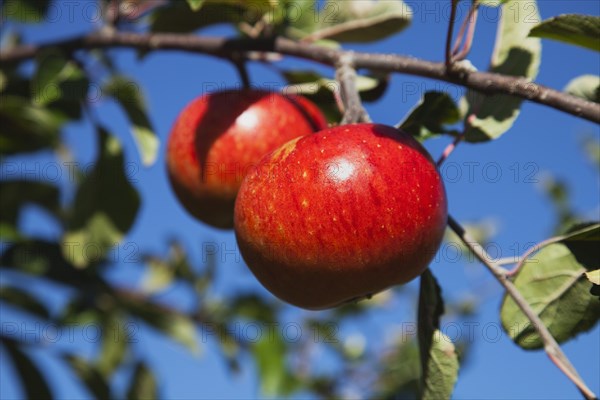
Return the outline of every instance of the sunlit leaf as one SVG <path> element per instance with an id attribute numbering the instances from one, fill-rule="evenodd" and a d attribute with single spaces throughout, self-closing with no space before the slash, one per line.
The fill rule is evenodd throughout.
<path id="1" fill-rule="evenodd" d="M 72 355 L 67 355 L 63 357 L 85 386 L 94 397 L 99 400 L 108 399 L 112 398 L 108 383 L 98 369 L 93 365 L 81 357 Z"/>
<path id="2" fill-rule="evenodd" d="M 45 378 L 37 366 L 30 358 L 27 353 L 23 352 L 15 341 L 2 336 L 0 342 L 7 351 L 19 376 L 27 399 L 52 399 L 53 397 L 48 384 Z"/>
<path id="3" fill-rule="evenodd" d="M 490 66 L 490 72 L 511 76 L 520 76 L 533 80 L 537 75 L 541 57 L 541 44 L 539 39 L 528 37 L 529 29 L 540 20 L 535 1 L 522 2 L 514 1 L 502 6 L 501 19 L 499 23 L 495 46 Z M 498 138 L 512 126 L 520 111 L 522 99 L 512 96 L 503 94 L 485 95 L 469 89 L 461 101 L 460 106 L 465 118 L 466 130 L 465 135 L 467 141 L 474 142 L 486 141 Z"/>
<path id="4" fill-rule="evenodd" d="M 130 385 L 127 391 L 127 400 L 154 399 L 158 398 L 156 378 L 150 369 L 142 362 L 138 362 L 136 365 L 133 377 Z"/>
<path id="5" fill-rule="evenodd" d="M 23 290 L 16 287 L 2 286 L 0 288 L 0 300 L 4 301 L 29 313 L 45 319 L 49 318 L 50 315 L 48 310 L 45 305 L 41 303 L 38 299 L 26 291 Z"/>
<path id="6" fill-rule="evenodd" d="M 600 51 L 600 17 L 592 15 L 568 14 L 562 14 L 544 21 L 531 29 L 530 36 L 551 39 L 591 49 L 596 51 Z"/>
<path id="7" fill-rule="evenodd" d="M 187 2 L 190 7 L 192 11 L 198 11 L 202 6 L 205 0 L 187 0 Z"/>
<path id="8" fill-rule="evenodd" d="M 585 272 L 585 274 L 588 280 L 594 284 L 596 285 L 600 285 L 600 269 L 595 269 L 597 270 Z"/>
<path id="9" fill-rule="evenodd" d="M 451 340 L 440 331 L 440 318 L 444 311 L 444 306 L 439 285 L 430 270 L 426 270 L 421 276 L 418 318 L 418 332 L 422 371 L 421 380 L 421 392 L 419 398 L 424 399 L 435 399 L 450 398 L 458 375 L 459 364 L 454 345 Z"/>
<path id="10" fill-rule="evenodd" d="M 102 337 L 101 346 L 99 350 L 99 355 L 96 362 L 96 366 L 99 372 L 108 380 L 125 359 L 127 353 L 129 340 L 129 334 L 125 320 L 122 316 L 117 313 L 112 313 L 105 317 L 102 326 Z"/>
<path id="11" fill-rule="evenodd" d="M 598 103 L 600 103 L 600 76 L 594 75 L 582 75 L 570 81 L 565 88 L 565 92 L 584 99 Z"/>
<path id="12" fill-rule="evenodd" d="M 68 230 L 63 239 L 63 250 L 66 258 L 79 267 L 86 267 L 89 263 L 99 261 L 108 250 L 121 241 L 133 224 L 140 205 L 140 199 L 136 190 L 127 179 L 124 167 L 124 159 L 122 149 L 118 139 L 99 127 L 99 155 L 92 171 L 83 181 L 78 188 L 71 217 L 69 221 Z"/>
<path id="13" fill-rule="evenodd" d="M 575 337 L 578 333 L 588 331 L 600 318 L 600 302 L 590 291 L 593 285 L 586 277 L 585 273 L 598 268 L 598 247 L 600 240 L 600 224 L 594 223 L 577 228 L 556 243 L 545 246 L 525 262 L 514 279 L 514 284 L 541 319 L 559 343 Z M 504 329 L 517 344 L 526 349 L 537 349 L 543 347 L 541 339 L 527 318 L 509 296 L 505 296 L 501 310 L 501 318 Z"/>
<path id="14" fill-rule="evenodd" d="M 460 113 L 452 98 L 445 93 L 441 92 L 430 91 L 425 93 L 418 105 L 412 110 L 409 113 L 400 124 L 400 129 L 405 131 L 422 140 L 426 139 L 436 134 L 447 133 L 450 131 L 443 125 L 453 124 L 459 121 L 460 117 Z"/>
<path id="15" fill-rule="evenodd" d="M 400 0 L 377 1 L 371 0 L 328 0 L 318 14 L 319 24 L 313 32 L 302 39 L 307 40 L 328 39 L 345 42 L 369 42 L 379 40 L 401 31 L 409 24 L 412 16 L 412 10 L 407 4 Z"/>
<path id="16" fill-rule="evenodd" d="M 158 153 L 159 145 L 159 141 L 154 130 L 147 114 L 144 98 L 140 85 L 126 77 L 122 76 L 113 76 L 103 87 L 103 91 L 118 101 L 126 113 L 132 125 L 132 130 L 141 158 L 143 164 L 147 166 L 154 163 Z"/>
<path id="17" fill-rule="evenodd" d="M 286 366 L 286 361 L 287 347 L 281 335 L 274 334 L 272 335 L 262 335 L 258 341 L 253 344 L 252 351 L 257 367 L 260 380 L 260 384 L 261 392 L 267 396 L 282 395 L 289 395 L 296 387 L 298 383 L 290 373 Z"/>

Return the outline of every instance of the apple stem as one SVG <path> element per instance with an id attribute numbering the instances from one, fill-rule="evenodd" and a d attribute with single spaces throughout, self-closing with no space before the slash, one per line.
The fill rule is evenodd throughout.
<path id="1" fill-rule="evenodd" d="M 341 55 L 338 59 L 335 65 L 336 69 L 336 79 L 340 88 L 340 96 L 344 110 L 341 125 L 362 122 L 371 122 L 370 118 L 363 106 L 360 97 L 356 84 L 357 75 L 354 66 L 354 58 L 352 52 L 348 52 Z"/>
<path id="2" fill-rule="evenodd" d="M 483 265 L 487 267 L 500 284 L 505 288 L 506 292 L 529 320 L 541 339 L 544 345 L 544 349 L 550 359 L 577 387 L 582 394 L 587 399 L 597 399 L 597 396 L 587 386 L 560 347 L 548 329 L 540 318 L 510 279 L 509 275 L 477 241 L 450 215 L 448 217 L 448 224 L 450 228 L 470 250 Z"/>
<path id="3" fill-rule="evenodd" d="M 238 53 L 233 53 L 231 57 L 232 62 L 236 68 L 244 89 L 250 89 L 251 85 L 249 76 L 246 63 L 246 59 Z"/>

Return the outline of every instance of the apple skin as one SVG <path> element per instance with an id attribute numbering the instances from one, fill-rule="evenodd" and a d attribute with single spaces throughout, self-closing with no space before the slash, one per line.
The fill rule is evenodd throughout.
<path id="1" fill-rule="evenodd" d="M 301 96 L 284 96 L 277 93 L 249 89 L 245 90 L 227 90 L 201 96 L 189 103 L 181 112 L 173 126 L 167 143 L 166 164 L 170 183 L 179 201 L 191 215 L 212 226 L 225 229 L 233 227 L 233 209 L 236 195 L 246 173 L 255 166 L 260 158 L 291 139 L 312 133 L 326 127 L 327 123 L 317 106 Z"/>
<path id="2" fill-rule="evenodd" d="M 424 148 L 408 134 L 388 126 L 373 124 L 357 124 L 330 128 L 289 142 L 262 158 L 257 168 L 247 175 L 240 189 L 235 206 L 235 231 L 239 249 L 248 267 L 265 287 L 282 300 L 305 309 L 325 309 L 369 296 L 397 284 L 406 283 L 421 274 L 427 267 L 441 243 L 447 220 L 447 203 L 444 185 L 435 164 Z"/>

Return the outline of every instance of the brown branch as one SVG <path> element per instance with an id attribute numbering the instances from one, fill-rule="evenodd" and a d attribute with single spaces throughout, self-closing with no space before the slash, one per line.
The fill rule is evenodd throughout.
<path id="1" fill-rule="evenodd" d="M 370 118 L 367 113 L 362 104 L 358 90 L 356 86 L 356 71 L 353 65 L 353 57 L 351 53 L 344 53 L 335 65 L 336 71 L 336 79 L 340 88 L 340 95 L 344 108 L 343 118 L 340 124 L 350 124 L 360 122 L 371 122 Z"/>
<path id="2" fill-rule="evenodd" d="M 45 48 L 57 46 L 67 51 L 82 49 L 117 47 L 131 47 L 147 50 L 179 50 L 207 54 L 227 58 L 234 52 L 246 53 L 247 58 L 252 59 L 255 52 L 273 52 L 311 60 L 332 66 L 346 51 L 298 42 L 283 38 L 263 39 L 231 39 L 182 34 L 143 34 L 120 32 L 100 32 L 68 40 L 57 41 L 39 45 L 22 45 L 0 53 L 0 63 L 12 63 L 32 58 Z M 400 55 L 369 53 L 353 53 L 354 67 L 408 74 L 454 83 L 487 94 L 508 94 L 548 106 L 593 122 L 600 123 L 600 105 L 532 82 L 527 79 L 486 72 L 475 72 L 462 70 L 458 67 L 449 69 L 442 63 L 437 63 Z"/>
<path id="3" fill-rule="evenodd" d="M 448 216 L 448 225 L 460 239 L 470 250 L 491 272 L 498 281 L 505 289 L 508 294 L 523 313 L 529 320 L 541 339 L 544 345 L 544 349 L 549 357 L 558 367 L 577 387 L 586 399 L 597 399 L 596 395 L 592 392 L 579 375 L 550 332 L 538 315 L 508 277 L 506 271 L 494 262 L 493 259 L 478 242 L 474 240 L 452 216 Z"/>

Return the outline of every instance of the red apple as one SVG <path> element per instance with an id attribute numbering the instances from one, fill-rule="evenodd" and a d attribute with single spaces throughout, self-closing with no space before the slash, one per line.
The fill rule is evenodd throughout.
<path id="1" fill-rule="evenodd" d="M 325 119 L 317 107 L 306 99 L 298 96 L 285 96 L 275 93 L 257 90 L 228 90 L 205 95 L 197 98 L 187 105 L 178 117 L 171 131 L 167 146 L 166 162 L 170 182 L 179 200 L 191 215 L 206 223 L 219 228 L 233 228 L 233 205 L 240 185 L 247 172 L 255 166 L 260 158 L 291 139 L 312 133 L 327 126 Z"/>
<path id="2" fill-rule="evenodd" d="M 256 169 L 248 174 L 240 189 L 235 206 L 235 231 L 240 251 L 248 266 L 263 285 L 274 294 L 287 302 L 306 309 L 325 309 L 369 296 L 393 285 L 405 283 L 420 275 L 427 267 L 441 243 L 447 220 L 447 204 L 444 186 L 436 166 L 424 148 L 408 134 L 391 127 L 374 124 L 357 124 L 331 128 L 289 142 L 262 158 Z"/>

